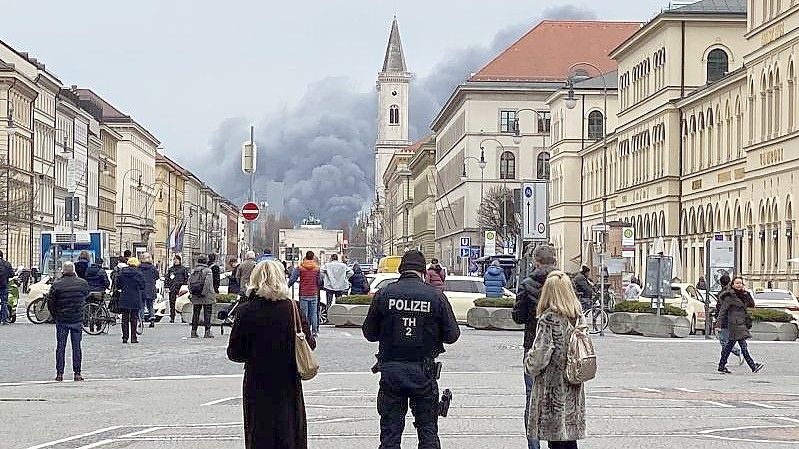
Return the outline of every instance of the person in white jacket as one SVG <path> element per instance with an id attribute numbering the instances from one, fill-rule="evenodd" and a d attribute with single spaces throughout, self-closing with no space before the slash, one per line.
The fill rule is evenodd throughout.
<path id="1" fill-rule="evenodd" d="M 334 304 L 335 300 L 343 295 L 349 290 L 350 286 L 349 278 L 353 275 L 353 271 L 347 265 L 342 262 L 338 261 L 338 256 L 333 254 L 330 261 L 321 268 L 321 275 L 324 289 L 326 293 L 327 306 L 328 308 Z"/>

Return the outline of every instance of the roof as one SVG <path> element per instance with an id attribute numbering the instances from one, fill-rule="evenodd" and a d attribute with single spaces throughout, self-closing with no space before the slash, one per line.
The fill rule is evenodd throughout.
<path id="1" fill-rule="evenodd" d="M 585 21 L 568 21 L 544 20 L 499 55 L 468 80 L 471 81 L 564 81 L 571 66 L 578 62 L 588 62 L 597 66 L 603 73 L 617 69 L 617 63 L 607 56 L 611 51 L 641 28 L 642 24 L 637 22 Z"/>
<path id="2" fill-rule="evenodd" d="M 396 17 L 395 16 L 392 24 L 382 70 L 383 73 L 400 73 L 407 72 L 407 70 Z"/>
<path id="3" fill-rule="evenodd" d="M 618 70 L 613 70 L 602 75 L 583 79 L 575 82 L 574 87 L 576 89 L 603 89 L 606 87 L 609 89 L 617 89 L 618 85 Z"/>
<path id="4" fill-rule="evenodd" d="M 731 14 L 747 14 L 747 4 L 746 0 L 701 0 L 692 4 L 673 9 L 667 12 L 678 13 L 695 13 L 706 14 L 710 13 Z"/>
<path id="5" fill-rule="evenodd" d="M 80 98 L 85 98 L 90 100 L 101 107 L 103 119 L 130 119 L 130 116 L 123 113 L 91 90 L 82 88 L 80 89 L 75 89 L 75 91 Z"/>
<path id="6" fill-rule="evenodd" d="M 404 148 L 399 151 L 405 153 L 415 153 L 423 146 L 429 142 L 434 138 L 434 134 L 429 134 L 423 138 Z"/>

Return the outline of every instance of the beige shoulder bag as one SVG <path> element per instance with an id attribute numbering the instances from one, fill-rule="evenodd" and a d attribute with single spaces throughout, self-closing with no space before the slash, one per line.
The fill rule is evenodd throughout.
<path id="1" fill-rule="evenodd" d="M 303 332 L 299 309 L 295 301 L 289 300 L 292 304 L 293 314 L 293 320 L 294 324 L 293 329 L 295 336 L 295 356 L 298 372 L 302 380 L 306 381 L 314 378 L 317 374 L 319 370 L 319 366 L 307 341 L 305 333 Z"/>

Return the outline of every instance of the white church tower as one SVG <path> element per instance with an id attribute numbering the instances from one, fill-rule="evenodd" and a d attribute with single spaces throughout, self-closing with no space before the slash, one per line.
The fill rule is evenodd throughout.
<path id="1" fill-rule="evenodd" d="M 378 92 L 378 123 L 377 138 L 375 148 L 375 193 L 381 207 L 384 203 L 384 193 L 383 176 L 393 154 L 411 144 L 409 140 L 409 85 L 412 75 L 407 69 L 400 37 L 396 16 L 392 23 L 391 29 L 382 69 L 378 76 L 376 87 Z"/>

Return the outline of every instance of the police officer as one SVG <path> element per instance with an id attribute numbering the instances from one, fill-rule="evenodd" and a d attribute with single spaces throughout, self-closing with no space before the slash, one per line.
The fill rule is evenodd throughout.
<path id="1" fill-rule="evenodd" d="M 458 340 L 460 333 L 452 308 L 444 294 L 423 281 L 426 268 L 425 258 L 421 252 L 414 250 L 405 253 L 399 266 L 400 277 L 398 281 L 383 288 L 375 296 L 362 328 L 365 338 L 372 342 L 379 341 L 378 363 L 375 368 L 381 375 L 377 406 L 380 417 L 381 437 L 380 449 L 399 449 L 409 403 L 414 416 L 420 448 L 440 448 L 438 433 L 438 421 L 439 405 L 437 379 L 440 365 L 435 362 L 435 358 L 444 351 L 443 343 L 452 344 Z"/>

